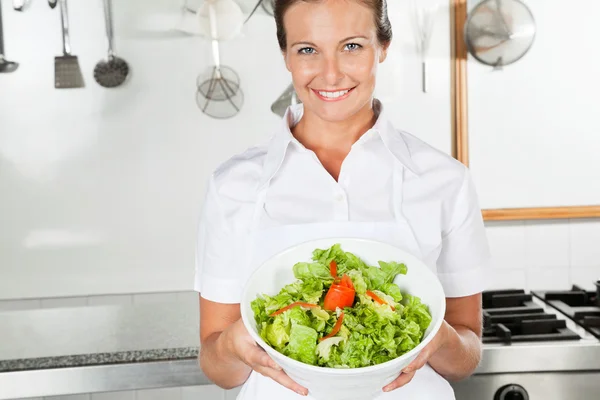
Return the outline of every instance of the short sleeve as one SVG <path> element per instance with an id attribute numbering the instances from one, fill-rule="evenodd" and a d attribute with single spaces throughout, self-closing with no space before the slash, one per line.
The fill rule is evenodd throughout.
<path id="1" fill-rule="evenodd" d="M 461 186 L 457 193 L 448 202 L 446 207 L 449 217 L 446 222 L 443 231 L 442 249 L 437 262 L 438 276 L 444 288 L 447 297 L 462 297 L 478 293 L 486 289 L 485 276 L 485 271 L 490 261 L 491 256 L 477 194 L 469 170 L 465 167 Z"/>
<path id="2" fill-rule="evenodd" d="M 197 237 L 195 275 L 194 290 L 200 293 L 203 298 L 214 302 L 232 304 L 239 303 L 241 294 L 240 284 L 233 269 L 235 265 L 231 230 L 224 215 L 213 177 L 208 182 L 205 199 L 200 218 Z"/>

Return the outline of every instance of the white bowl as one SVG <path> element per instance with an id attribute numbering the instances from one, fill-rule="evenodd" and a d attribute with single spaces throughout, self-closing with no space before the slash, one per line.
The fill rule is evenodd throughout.
<path id="1" fill-rule="evenodd" d="M 292 247 L 276 255 L 257 268 L 246 284 L 241 303 L 241 313 L 244 325 L 254 339 L 284 370 L 292 379 L 308 389 L 311 397 L 318 400 L 372 400 L 382 393 L 382 388 L 396 378 L 402 369 L 408 365 L 431 340 L 440 328 L 445 312 L 445 297 L 443 289 L 436 275 L 419 259 L 403 250 L 387 244 L 370 240 L 350 238 L 332 238 L 311 241 Z M 295 281 L 292 266 L 298 262 L 312 260 L 312 250 L 328 248 L 339 242 L 344 251 L 353 253 L 370 265 L 377 266 L 379 260 L 401 262 L 407 264 L 407 275 L 398 275 L 395 280 L 402 292 L 417 296 L 428 306 L 432 317 L 432 322 L 426 331 L 422 342 L 412 350 L 390 361 L 373 366 L 350 369 L 341 369 L 313 366 L 295 360 L 280 353 L 268 345 L 259 335 L 251 306 L 251 302 L 260 294 L 275 295 L 286 285 Z"/>

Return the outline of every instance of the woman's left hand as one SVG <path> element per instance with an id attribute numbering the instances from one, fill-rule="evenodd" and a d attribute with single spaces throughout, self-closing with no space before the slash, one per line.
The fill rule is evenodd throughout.
<path id="1" fill-rule="evenodd" d="M 446 342 L 448 338 L 448 330 L 451 329 L 450 325 L 444 320 L 436 335 L 423 349 L 419 354 L 409 365 L 404 368 L 398 378 L 383 388 L 383 392 L 388 392 L 401 387 L 409 383 L 413 378 L 417 370 L 423 367 L 434 353 L 436 353 Z"/>

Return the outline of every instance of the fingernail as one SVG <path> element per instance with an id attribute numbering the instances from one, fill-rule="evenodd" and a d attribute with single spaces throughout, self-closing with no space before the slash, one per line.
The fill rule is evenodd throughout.
<path id="1" fill-rule="evenodd" d="M 282 369 L 282 367 L 275 363 L 272 363 L 272 367 L 277 370 L 281 371 Z"/>
<path id="2" fill-rule="evenodd" d="M 385 392 L 389 392 L 391 389 L 392 388 L 387 386 L 383 388 L 384 393 Z"/>
<path id="3" fill-rule="evenodd" d="M 401 371 L 404 373 L 410 373 L 414 370 L 410 367 L 408 367 L 404 369 Z"/>
<path id="4" fill-rule="evenodd" d="M 306 396 L 307 394 L 307 392 L 301 389 L 298 389 L 297 392 L 299 395 Z"/>

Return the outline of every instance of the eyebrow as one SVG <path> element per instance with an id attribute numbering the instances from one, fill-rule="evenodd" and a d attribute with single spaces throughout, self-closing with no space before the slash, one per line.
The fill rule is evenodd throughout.
<path id="1" fill-rule="evenodd" d="M 351 36 L 344 39 L 339 42 L 340 43 L 355 39 L 363 39 L 367 40 L 369 39 L 365 36 L 361 35 L 356 35 L 358 36 Z M 296 42 L 291 45 L 291 47 L 298 45 L 306 45 L 314 47 L 318 47 L 313 43 L 311 42 L 301 41 L 300 42 Z"/>

